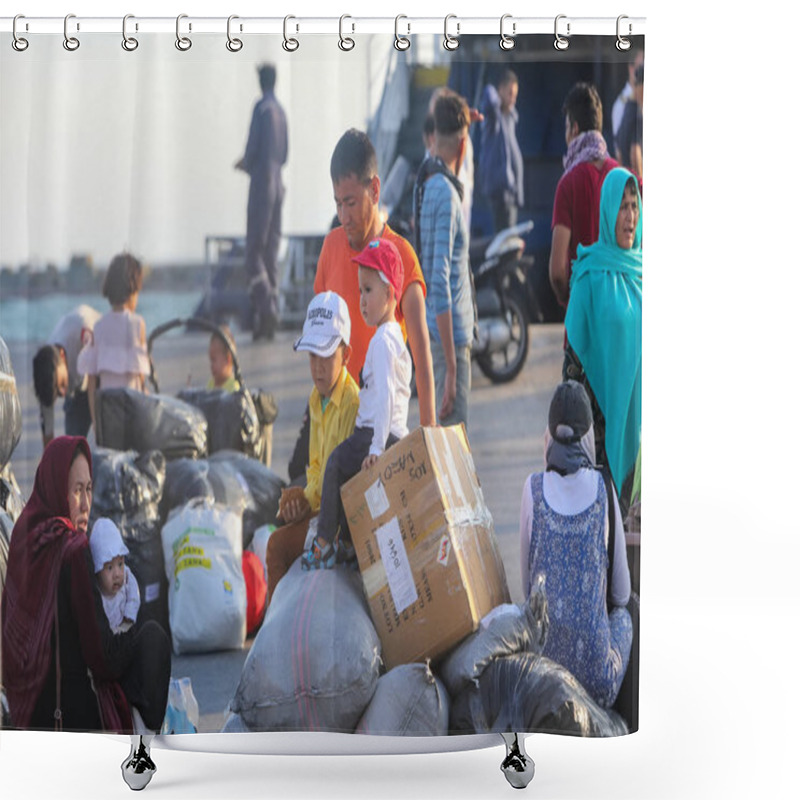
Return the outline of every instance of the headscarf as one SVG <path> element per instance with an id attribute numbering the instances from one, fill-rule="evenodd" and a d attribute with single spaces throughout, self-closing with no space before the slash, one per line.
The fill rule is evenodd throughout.
<path id="1" fill-rule="evenodd" d="M 88 537 L 73 526 L 69 514 L 68 480 L 70 468 L 79 448 L 87 459 L 91 475 L 91 454 L 87 441 L 82 437 L 63 436 L 53 439 L 45 449 L 36 473 L 32 494 L 13 528 L 9 551 L 6 585 L 2 597 L 2 635 L 3 679 L 15 728 L 28 728 L 36 704 L 44 686 L 52 658 L 51 636 L 54 624 L 57 592 L 62 564 L 80 550 L 88 548 Z M 116 714 L 101 701 L 101 710 L 106 721 L 113 718 L 115 727 L 124 727 L 124 713 L 118 709 Z M 98 635 L 93 656 L 102 660 L 102 646 Z M 86 612 L 94 614 L 93 604 Z"/>
<path id="2" fill-rule="evenodd" d="M 567 339 L 581 362 L 589 383 L 606 420 L 605 447 L 610 469 L 616 485 L 620 487 L 634 465 L 640 444 L 641 424 L 642 256 L 642 211 L 638 185 L 634 177 L 640 211 L 632 249 L 619 248 L 616 241 L 616 223 L 626 184 L 633 175 L 627 169 L 615 168 L 605 178 L 601 191 L 599 237 L 597 242 L 589 246 L 578 246 L 578 258 L 573 262 L 570 286 L 570 298 L 565 320 Z"/>
<path id="3" fill-rule="evenodd" d="M 568 380 L 558 386 L 551 401 L 549 412 L 548 425 L 545 432 L 545 458 L 547 471 L 554 471 L 563 476 L 572 474 L 583 468 L 595 468 L 595 443 L 591 404 L 583 386 L 574 380 Z"/>

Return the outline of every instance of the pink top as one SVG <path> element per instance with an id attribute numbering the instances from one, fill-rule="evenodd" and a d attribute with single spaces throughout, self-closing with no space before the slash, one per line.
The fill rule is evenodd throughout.
<path id="1" fill-rule="evenodd" d="M 121 387 L 142 390 L 144 377 L 150 374 L 147 352 L 145 324 L 142 317 L 126 309 L 121 311 L 109 311 L 96 322 L 91 340 L 81 351 L 78 357 L 77 368 L 82 375 L 97 375 L 101 388 L 114 388 Z"/>

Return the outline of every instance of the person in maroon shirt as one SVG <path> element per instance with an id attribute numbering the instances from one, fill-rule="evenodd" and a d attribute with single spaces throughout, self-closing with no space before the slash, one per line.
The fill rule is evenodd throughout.
<path id="1" fill-rule="evenodd" d="M 603 181 L 608 171 L 620 165 L 609 155 L 607 146 L 602 134 L 602 103 L 595 87 L 590 84 L 581 82 L 572 87 L 566 97 L 562 110 L 565 115 L 565 137 L 568 149 L 564 159 L 564 172 L 556 188 L 552 222 L 552 238 L 549 266 L 550 281 L 557 299 L 562 306 L 567 307 L 572 263 L 576 257 L 578 244 L 589 245 L 597 241 L 599 233 L 600 194 Z"/>

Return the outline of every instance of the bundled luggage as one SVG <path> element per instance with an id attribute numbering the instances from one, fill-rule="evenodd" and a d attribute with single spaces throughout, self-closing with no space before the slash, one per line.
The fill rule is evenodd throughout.
<path id="1" fill-rule="evenodd" d="M 202 458 L 207 451 L 207 421 L 201 410 L 180 399 L 160 394 L 147 394 L 126 388 L 99 389 L 96 395 L 95 406 L 95 433 L 97 444 L 102 447 L 118 450 L 136 450 L 140 452 L 157 449 L 169 460 L 182 457 Z"/>
<path id="2" fill-rule="evenodd" d="M 303 730 L 353 732 L 375 692 L 380 670 L 380 645 L 364 599 L 360 575 L 349 569 L 322 570 L 303 572 L 298 559 L 276 587 L 269 610 L 248 654 L 231 705 L 231 711 L 240 716 L 249 729 L 258 731 Z"/>
<path id="3" fill-rule="evenodd" d="M 222 389 L 184 388 L 178 394 L 178 398 L 201 410 L 207 422 L 207 450 L 209 454 L 226 449 L 236 450 L 254 458 L 260 458 L 261 433 L 260 423 L 254 402 L 249 392 L 242 390 L 232 392 Z"/>
<path id="4" fill-rule="evenodd" d="M 448 731 L 449 709 L 449 698 L 442 681 L 435 677 L 427 664 L 415 663 L 397 666 L 378 679 L 376 690 L 356 729 L 356 733 L 384 735 L 423 736 L 446 735 Z"/>
<path id="5" fill-rule="evenodd" d="M 174 652 L 178 654 L 242 648 L 245 640 L 247 603 L 245 583 L 242 568 L 241 518 L 236 511 L 200 500 L 194 500 L 173 511 L 161 531 L 164 562 L 169 581 L 169 617 Z"/>
<path id="6" fill-rule="evenodd" d="M 602 709 L 568 670 L 547 658 L 533 653 L 520 653 L 492 660 L 476 683 L 468 686 L 454 699 L 451 714 L 451 726 L 456 732 L 477 733 L 529 731 L 563 733 L 586 737 L 603 737 L 623 735 L 628 732 L 625 722 L 616 712 Z"/>
<path id="7" fill-rule="evenodd" d="M 174 508 L 194 498 L 200 498 L 237 510 L 242 517 L 242 548 L 248 548 L 257 528 L 275 523 L 277 516 L 281 491 L 286 483 L 261 462 L 234 451 L 220 451 L 207 460 L 179 459 L 167 464 L 166 481 L 162 511 L 164 518 Z"/>
<path id="8" fill-rule="evenodd" d="M 20 439 L 22 430 L 22 420 L 21 407 L 14 373 L 8 348 L 4 340 L 0 336 L 0 471 L 10 460 L 12 454 Z"/>

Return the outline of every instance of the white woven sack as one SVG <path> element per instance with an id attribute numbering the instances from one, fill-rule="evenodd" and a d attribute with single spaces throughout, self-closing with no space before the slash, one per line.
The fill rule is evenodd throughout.
<path id="1" fill-rule="evenodd" d="M 246 637 L 246 589 L 242 569 L 241 516 L 229 508 L 217 506 L 200 499 L 175 509 L 162 529 L 162 544 L 169 583 L 169 611 L 173 648 L 177 654 L 242 648 Z"/>

